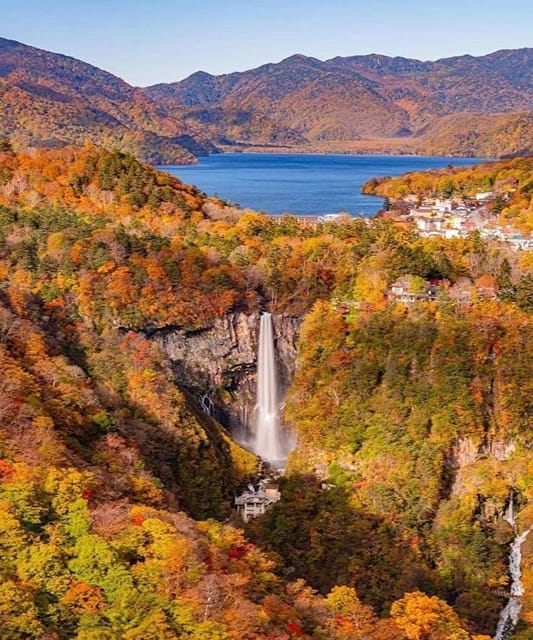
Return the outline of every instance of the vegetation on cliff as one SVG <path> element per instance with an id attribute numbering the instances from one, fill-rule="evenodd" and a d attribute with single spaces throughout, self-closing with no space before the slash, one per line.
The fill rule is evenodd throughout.
<path id="1" fill-rule="evenodd" d="M 397 590 L 411 584 L 454 602 L 458 612 L 486 634 L 493 630 L 501 604 L 499 590 L 505 582 L 507 551 L 500 543 L 512 536 L 512 530 L 500 520 L 512 490 L 520 494 L 520 506 L 532 500 L 532 487 L 528 479 L 533 461 L 529 448 L 531 440 L 531 378 L 532 338 L 530 317 L 511 304 L 480 299 L 463 312 L 444 296 L 440 302 L 419 302 L 410 307 L 392 302 L 379 309 L 356 308 L 346 317 L 328 303 L 320 301 L 306 319 L 301 336 L 299 367 L 287 401 L 286 418 L 297 429 L 299 445 L 288 468 L 302 473 L 317 470 L 338 488 L 322 491 L 299 488 L 306 500 L 284 488 L 282 501 L 265 516 L 258 538 L 279 553 L 317 588 L 325 588 L 333 578 L 356 587 L 364 601 L 387 609 Z M 339 566 L 326 562 L 319 552 L 328 550 L 341 560 Z M 293 529 L 300 532 L 294 544 L 283 542 Z M 385 575 L 392 584 L 381 589 Z M 352 546 L 344 536 L 349 531 L 349 540 L 360 540 Z M 310 510 L 303 514 L 298 506 L 304 504 Z M 285 518 L 291 518 L 291 528 L 287 531 Z M 524 525 L 531 524 L 526 513 Z"/>
<path id="2" fill-rule="evenodd" d="M 424 240 L 386 220 L 352 220 L 312 227 L 235 209 L 123 154 L 91 146 L 16 154 L 4 143 L 0 155 L 0 517 L 0 625 L 6 638 L 151 639 L 330 639 L 467 640 L 491 631 L 505 585 L 505 546 L 511 534 L 499 517 L 512 485 L 525 523 L 532 493 L 529 425 L 531 266 L 525 257 L 503 246 L 478 239 Z M 276 312 L 309 313 L 302 332 L 300 369 L 289 398 L 287 416 L 301 440 L 283 490 L 283 499 L 250 532 L 269 554 L 247 541 L 240 530 L 204 518 L 227 518 L 231 493 L 254 470 L 255 458 L 232 443 L 224 429 L 196 408 L 150 335 L 161 327 L 203 328 L 230 311 L 254 311 L 266 306 Z M 440 283 L 438 298 L 406 307 L 386 298 L 389 285 L 404 275 Z M 516 447 L 508 460 L 498 460 L 489 448 L 499 442 Z M 329 488 L 305 474 L 313 468 L 328 480 Z"/>

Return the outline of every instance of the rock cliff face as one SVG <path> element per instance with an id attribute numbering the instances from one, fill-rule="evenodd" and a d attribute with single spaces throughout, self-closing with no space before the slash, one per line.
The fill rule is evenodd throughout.
<path id="1" fill-rule="evenodd" d="M 478 511 L 483 520 L 495 522 L 503 520 L 510 493 L 509 488 L 513 486 L 516 479 L 509 462 L 516 450 L 515 442 L 496 439 L 490 439 L 480 444 L 469 438 L 462 438 L 455 442 L 445 457 L 445 461 L 447 472 L 447 486 L 442 489 L 443 496 L 447 499 L 460 497 L 472 491 L 472 487 L 476 487 L 477 493 Z M 500 483 L 497 490 L 492 486 L 482 487 L 479 480 L 480 470 L 483 466 L 490 469 Z M 516 488 L 511 491 L 518 498 L 520 494 Z"/>
<path id="2" fill-rule="evenodd" d="M 242 440 L 251 424 L 255 400 L 258 334 L 260 314 L 233 313 L 216 320 L 212 326 L 206 329 L 191 331 L 171 327 L 160 329 L 152 333 L 152 337 L 166 353 L 172 363 L 178 384 L 190 392 L 204 409 L 208 409 L 217 420 L 229 428 L 237 439 Z M 289 386 L 294 373 L 301 317 L 278 315 L 273 317 L 274 332 L 280 387 L 282 393 Z"/>
<path id="3" fill-rule="evenodd" d="M 499 461 L 507 461 L 515 451 L 515 445 L 513 442 L 500 440 L 490 440 L 480 445 L 468 438 L 456 440 L 447 458 L 447 462 L 452 469 L 460 470 L 464 467 L 485 457 L 492 457 Z"/>

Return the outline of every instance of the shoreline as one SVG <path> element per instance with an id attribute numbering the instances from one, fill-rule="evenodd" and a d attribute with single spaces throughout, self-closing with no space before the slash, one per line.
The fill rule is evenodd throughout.
<path id="1" fill-rule="evenodd" d="M 472 155 L 466 153 L 442 152 L 436 153 L 430 148 L 425 147 L 423 138 L 405 138 L 371 138 L 363 140 L 332 140 L 320 142 L 311 142 L 299 145 L 255 143 L 240 141 L 230 145 L 221 143 L 218 148 L 221 153 L 255 153 L 270 154 L 275 153 L 329 155 L 372 155 L 448 157 L 467 158 L 472 157 L 486 159 L 487 157 L 480 154 Z"/>
<path id="2" fill-rule="evenodd" d="M 362 152 L 342 151 L 334 150 L 330 151 L 310 150 L 300 147 L 272 147 L 257 149 L 259 148 L 251 147 L 243 150 L 221 150 L 218 152 L 206 155 L 197 156 L 196 162 L 183 164 L 155 164 L 154 167 L 163 170 L 168 167 L 193 167 L 198 165 L 202 159 L 216 156 L 247 155 L 267 156 L 271 155 L 312 156 L 351 157 L 377 157 L 406 158 L 441 158 L 463 160 L 471 160 L 475 163 L 482 162 L 496 162 L 503 158 L 478 156 L 460 155 L 448 155 L 424 153 L 405 153 L 401 152 L 393 153 L 383 151 L 370 153 L 371 152 Z"/>

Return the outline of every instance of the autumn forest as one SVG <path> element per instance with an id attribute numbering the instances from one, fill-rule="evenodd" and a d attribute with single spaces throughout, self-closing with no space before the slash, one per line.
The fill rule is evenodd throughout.
<path id="1" fill-rule="evenodd" d="M 533 455 L 531 449 L 533 255 L 475 234 L 458 239 L 424 238 L 393 220 L 346 218 L 331 223 L 301 224 L 289 215 L 277 220 L 208 196 L 125 153 L 92 145 L 15 152 L 6 139 L 0 152 L 0 631 L 3 640 L 26 638 L 94 640 L 296 640 L 489 640 L 509 595 L 508 554 L 515 532 L 504 516 L 512 499 L 520 531 L 533 524 Z M 265 310 L 297 327 L 295 372 L 288 384 L 283 419 L 298 437 L 281 484 L 281 501 L 245 526 L 232 509 L 232 498 L 259 474 L 259 460 L 233 440 L 229 428 L 199 408 L 203 381 L 189 379 L 171 358 L 162 337 L 180 331 L 197 338 L 226 320 L 254 317 Z M 529 225 L 533 203 L 530 162 L 507 161 L 517 189 L 505 214 Z M 533 538 L 522 546 L 523 609 L 512 639 L 533 639 Z M 401 279 L 416 291 L 431 283 L 433 294 L 408 305 L 391 295 L 391 285 Z M 223 414 L 236 390 L 227 384 L 211 391 Z M 448 179 L 455 190 L 474 177 L 463 174 Z M 426 190 L 442 176 L 417 178 Z M 402 184 L 372 185 L 389 195 Z"/>

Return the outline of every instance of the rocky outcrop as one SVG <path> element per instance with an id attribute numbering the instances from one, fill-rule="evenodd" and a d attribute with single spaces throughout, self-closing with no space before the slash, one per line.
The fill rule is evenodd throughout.
<path id="1" fill-rule="evenodd" d="M 468 438 L 458 439 L 451 449 L 447 461 L 450 467 L 454 469 L 460 469 L 484 457 L 494 457 L 496 460 L 503 461 L 507 460 L 515 450 L 515 444 L 509 441 L 495 440 L 490 440 L 480 445 Z"/>
<path id="2" fill-rule="evenodd" d="M 238 439 L 243 438 L 246 427 L 250 425 L 255 403 L 255 391 L 257 360 L 257 350 L 260 314 L 232 313 L 216 320 L 211 327 L 198 330 L 189 330 L 173 327 L 162 328 L 151 332 L 151 338 L 156 341 L 168 356 L 174 369 L 177 384 L 191 393 L 220 422 L 231 429 Z M 273 324 L 280 385 L 282 393 L 288 386 L 294 374 L 297 350 L 297 342 L 301 318 L 287 315 L 273 315 Z"/>
<path id="3" fill-rule="evenodd" d="M 445 459 L 446 474 L 443 479 L 447 481 L 442 493 L 446 499 L 463 496 L 475 491 L 478 515 L 484 522 L 501 523 L 505 520 L 505 512 L 508 507 L 510 497 L 520 500 L 519 492 L 513 488 L 515 479 L 508 461 L 512 459 L 517 447 L 512 440 L 488 439 L 480 444 L 469 438 L 456 439 Z M 503 534 L 510 534 L 509 526 L 502 526 L 498 532 L 498 537 L 506 542 L 510 541 Z M 482 468 L 489 469 L 499 479 L 486 485 L 487 471 L 483 472 Z"/>

